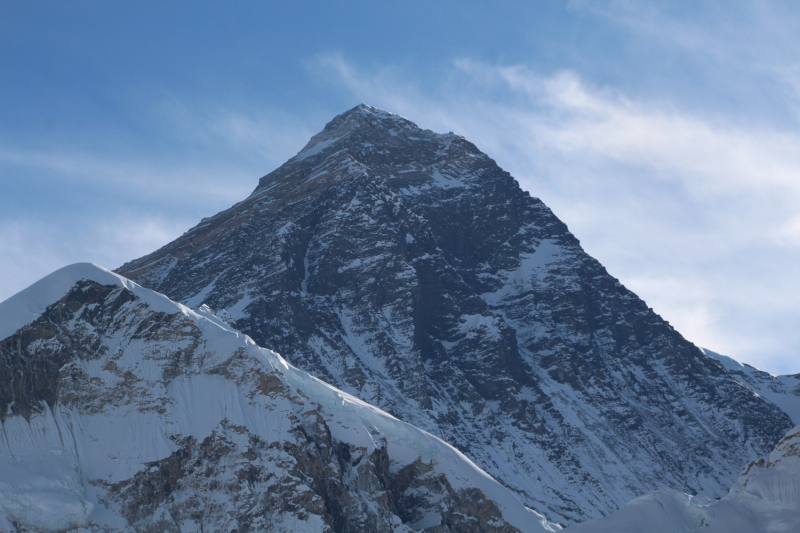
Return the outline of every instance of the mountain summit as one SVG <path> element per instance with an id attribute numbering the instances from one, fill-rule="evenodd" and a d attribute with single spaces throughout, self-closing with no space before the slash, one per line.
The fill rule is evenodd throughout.
<path id="1" fill-rule="evenodd" d="M 538 199 L 523 191 L 512 177 L 462 136 L 424 131 L 406 118 L 362 104 L 335 118 L 294 157 L 262 179 L 249 198 L 202 222 L 162 249 L 120 267 L 117 272 L 192 308 L 206 304 L 216 315 L 302 369 L 451 443 L 540 513 L 565 523 L 606 515 L 638 495 L 665 488 L 712 497 L 725 495 L 743 463 L 768 452 L 793 424 L 785 413 L 731 377 L 722 365 L 691 344 L 586 253 L 566 226 Z"/>
<path id="2" fill-rule="evenodd" d="M 365 104 L 361 104 L 335 118 L 327 124 L 323 131 L 311 138 L 305 147 L 293 159 L 305 159 L 321 152 L 330 145 L 355 133 L 351 141 L 358 142 L 366 137 L 386 143 L 395 144 L 392 140 L 397 138 L 399 133 L 404 130 L 419 131 L 415 124 L 404 117 Z"/>

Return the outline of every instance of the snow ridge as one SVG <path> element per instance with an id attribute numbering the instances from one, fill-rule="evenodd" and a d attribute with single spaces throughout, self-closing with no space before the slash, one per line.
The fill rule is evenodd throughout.
<path id="1" fill-rule="evenodd" d="M 24 326 L 39 318 L 47 307 L 61 298 L 80 280 L 91 280 L 104 285 L 115 285 L 128 289 L 148 303 L 157 312 L 176 312 L 184 306 L 170 300 L 165 296 L 144 288 L 134 282 L 100 266 L 92 263 L 75 263 L 61 268 L 0 303 L 0 339 L 5 339 Z"/>
<path id="2" fill-rule="evenodd" d="M 790 375 L 774 375 L 760 370 L 750 365 L 741 363 L 729 357 L 704 348 L 700 348 L 705 355 L 716 360 L 738 381 L 744 386 L 752 390 L 762 397 L 774 404 L 791 417 L 794 424 L 800 424 L 800 374 Z"/>
<path id="3" fill-rule="evenodd" d="M 260 347 L 203 307 L 195 311 L 94 264 L 82 263 L 60 269 L 0 305 L 3 332 L 15 327 L 28 357 L 71 357 L 58 371 L 72 376 L 72 381 L 62 382 L 57 400 L 31 404 L 24 415 L 18 402 L 8 402 L 0 437 L 0 531 L 14 531 L 13 522 L 41 531 L 60 531 L 94 525 L 113 531 L 158 527 L 160 512 L 182 517 L 181 530 L 193 527 L 184 508 L 193 501 L 189 487 L 196 482 L 188 466 L 176 471 L 176 462 L 193 450 L 208 450 L 205 461 L 212 461 L 215 453 L 227 454 L 227 466 L 212 471 L 224 483 L 234 483 L 244 475 L 266 480 L 263 474 L 253 474 L 253 465 L 259 465 L 273 476 L 287 476 L 282 467 L 292 456 L 258 462 L 257 456 L 271 453 L 257 442 L 286 442 L 280 447 L 290 451 L 297 418 L 315 421 L 299 425 L 306 434 L 319 424 L 354 455 L 360 450 L 374 458 L 385 450 L 393 472 L 426 472 L 444 477 L 453 494 L 469 494 L 498 511 L 493 521 L 524 531 L 553 531 L 560 529 L 520 503 L 518 499 L 458 451 L 436 437 L 410 425 L 290 365 L 279 354 Z M 179 478 L 170 501 L 141 500 L 147 492 L 126 489 L 140 483 L 155 484 L 166 468 Z M 206 528 L 221 528 L 226 516 L 239 513 L 225 492 L 196 488 L 194 494 L 220 498 L 223 514 L 201 505 Z M 438 524 L 444 510 L 434 497 L 409 515 L 414 523 Z M 299 517 L 305 531 L 317 531 L 325 527 L 324 518 L 312 505 Z M 7 338 L 0 346 L 10 364 L 25 364 L 16 338 Z M 30 336 L 46 327 L 56 327 L 60 338 L 72 338 L 68 346 L 52 340 L 45 343 Z M 289 513 L 265 519 L 263 527 L 280 531 L 289 528 Z M 232 450 L 243 449 L 245 470 L 224 474 L 239 461 Z M 397 516 L 388 519 L 395 531 L 411 531 Z M 271 491 L 264 481 L 250 484 L 249 492 Z M 368 465 L 363 458 L 351 475 L 364 477 Z M 280 489 L 279 494 L 301 494 L 309 488 Z M 175 367 L 175 356 L 183 361 Z"/>

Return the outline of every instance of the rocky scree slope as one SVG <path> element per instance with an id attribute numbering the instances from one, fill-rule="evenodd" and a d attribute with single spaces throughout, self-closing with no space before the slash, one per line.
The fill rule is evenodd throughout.
<path id="1" fill-rule="evenodd" d="M 559 529 L 522 505 L 520 501 L 451 446 L 288 365 L 280 356 L 259 346 L 202 308 L 198 313 L 95 265 L 79 264 L 59 270 L 0 305 L 0 531 L 158 531 L 455 532 L 541 532 Z"/>
<path id="2" fill-rule="evenodd" d="M 222 318 L 304 370 L 451 443 L 534 508 L 565 524 L 607 514 L 639 495 L 664 487 L 712 496 L 725 494 L 742 464 L 768 451 L 792 425 L 789 417 L 732 378 L 719 363 L 703 354 L 582 250 L 577 240 L 541 201 L 520 189 L 516 181 L 462 136 L 425 131 L 405 118 L 363 104 L 333 119 L 298 155 L 264 178 L 248 199 L 204 221 L 164 248 L 122 266 L 118 272 L 191 307 L 207 304 Z"/>

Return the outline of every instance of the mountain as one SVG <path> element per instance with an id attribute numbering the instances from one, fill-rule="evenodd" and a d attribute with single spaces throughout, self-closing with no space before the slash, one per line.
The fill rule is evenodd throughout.
<path id="1" fill-rule="evenodd" d="M 788 416 L 733 378 L 720 363 L 704 355 L 582 249 L 577 239 L 543 202 L 523 191 L 512 177 L 462 136 L 425 131 L 405 118 L 364 104 L 334 118 L 294 157 L 262 179 L 250 197 L 201 223 L 158 251 L 123 265 L 117 272 L 192 308 L 206 304 L 222 319 L 298 367 L 343 390 L 449 442 L 532 507 L 555 521 L 571 523 L 609 514 L 636 496 L 664 488 L 714 497 L 725 495 L 743 463 L 768 452 L 793 424 Z"/>
<path id="2" fill-rule="evenodd" d="M 712 351 L 708 349 L 702 348 L 703 352 L 708 356 L 718 360 L 727 371 L 738 381 L 743 385 L 749 388 L 763 398 L 773 403 L 790 416 L 794 424 L 800 424 L 800 374 L 788 375 L 774 375 L 760 370 L 750 365 L 740 363 L 731 358 Z"/>
<path id="3" fill-rule="evenodd" d="M 513 495 L 448 444 L 310 376 L 223 323 L 205 308 L 196 312 L 93 264 L 78 264 L 61 269 L 0 304 L 0 522 L 0 532 L 102 531 L 106 532 L 161 531 L 444 532 L 543 532 L 559 529 L 523 505 Z"/>
<path id="4" fill-rule="evenodd" d="M 778 444 L 768 457 L 749 463 L 739 477 L 727 496 L 718 501 L 671 490 L 663 490 L 636 499 L 609 517 L 590 521 L 568 528 L 568 533 L 673 533 L 677 531 L 688 533 L 771 533 L 800 531 L 800 426 L 795 426 Z"/>

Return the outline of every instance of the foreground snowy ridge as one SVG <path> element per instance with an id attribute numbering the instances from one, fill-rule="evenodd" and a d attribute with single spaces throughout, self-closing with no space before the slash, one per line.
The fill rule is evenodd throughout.
<path id="1" fill-rule="evenodd" d="M 795 426 L 779 443 L 768 457 L 748 464 L 726 497 L 716 500 L 686 494 L 671 490 L 659 491 L 636 499 L 609 517 L 580 524 L 566 529 L 570 533 L 675 533 L 792 533 L 800 531 L 800 426 Z"/>
<path id="2" fill-rule="evenodd" d="M 262 529 L 278 531 L 553 531 L 560 529 L 520 503 L 518 499 L 450 445 L 289 365 L 280 355 L 261 347 L 202 308 L 197 312 L 96 265 L 83 263 L 61 269 L 0 304 L 0 359 L 6 375 L 0 376 L 0 410 L 3 422 L 0 443 L 0 531 L 63 531 L 79 528 L 107 531 L 244 531 Z"/>

